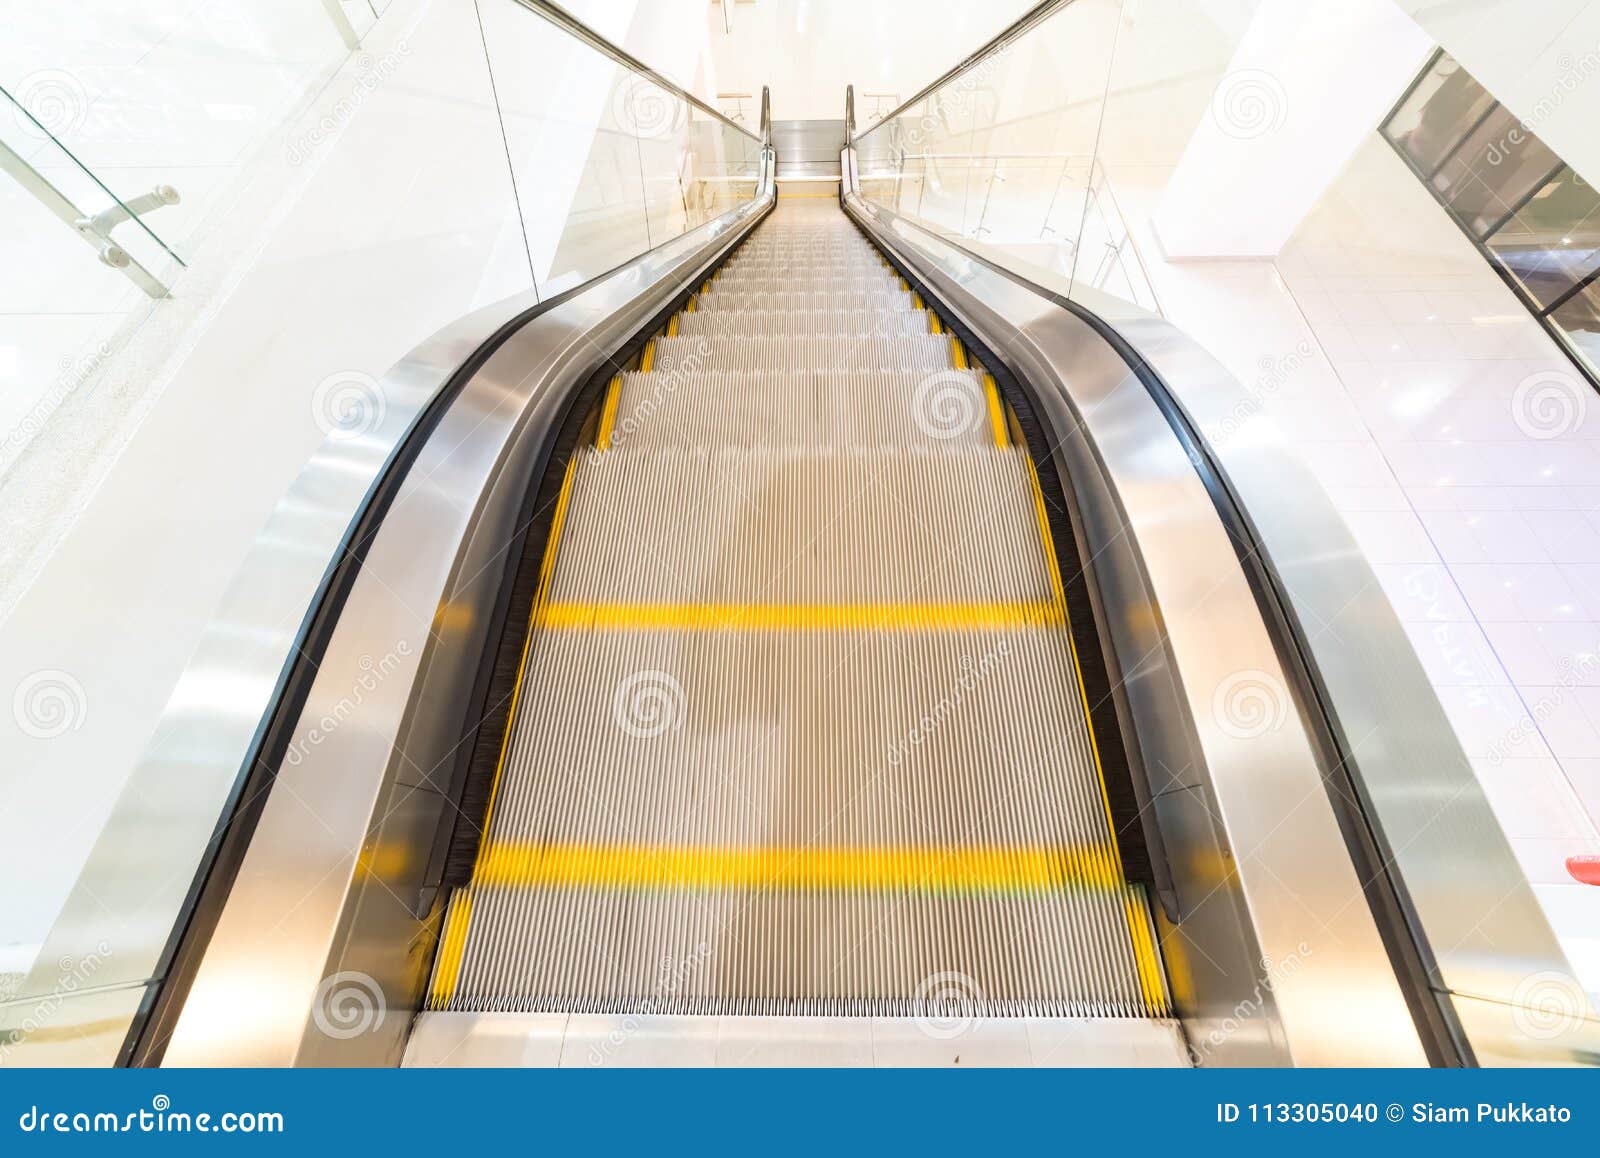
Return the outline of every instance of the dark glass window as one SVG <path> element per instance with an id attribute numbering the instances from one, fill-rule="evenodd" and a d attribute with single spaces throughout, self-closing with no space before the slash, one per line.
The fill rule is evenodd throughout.
<path id="1" fill-rule="evenodd" d="M 1520 120 L 1498 105 L 1469 135 L 1437 171 L 1432 184 L 1473 234 L 1483 238 L 1549 179 L 1561 163 L 1551 151 L 1522 127 Z"/>
<path id="2" fill-rule="evenodd" d="M 1600 372 L 1600 288 L 1592 283 L 1575 294 L 1550 314 L 1551 319 L 1566 337 L 1568 344 L 1582 361 L 1586 362 L 1591 376 Z"/>
<path id="3" fill-rule="evenodd" d="M 1482 251 L 1520 293 L 1528 307 L 1551 327 L 1592 382 L 1600 381 L 1600 194 L 1489 94 L 1446 53 L 1436 55 L 1382 127 L 1381 131 Z"/>
<path id="4" fill-rule="evenodd" d="M 1402 148 L 1421 172 L 1431 175 L 1449 157 L 1472 129 L 1495 104 L 1494 99 L 1462 68 L 1448 56 L 1441 56 L 1405 100 L 1390 121 L 1391 139 Z"/>
<path id="5" fill-rule="evenodd" d="M 1600 193 L 1569 168 L 1563 168 L 1556 178 L 1543 186 L 1486 241 L 1490 249 L 1541 307 L 1549 307 L 1600 266 Z"/>

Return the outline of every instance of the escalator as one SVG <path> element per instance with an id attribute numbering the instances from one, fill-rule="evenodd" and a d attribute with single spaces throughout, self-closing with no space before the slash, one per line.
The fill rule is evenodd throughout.
<path id="1" fill-rule="evenodd" d="M 926 114 L 975 67 L 1079 9 L 1047 0 L 869 131 L 857 133 L 848 89 L 843 120 L 794 122 L 782 139 L 800 142 L 783 187 L 767 93 L 757 134 L 700 103 L 550 3 L 527 5 L 611 67 L 678 100 L 684 159 L 641 130 L 635 160 L 666 176 L 642 206 L 608 202 L 617 158 L 598 131 L 584 238 L 638 221 L 651 244 L 553 297 L 527 292 L 458 319 L 385 375 L 375 430 L 324 445 L 268 524 L 46 945 L 32 990 L 60 988 L 55 963 L 107 959 L 64 1030 L 32 1042 L 42 1060 L 155 1065 L 819 1064 L 1408 1065 L 1600 1058 L 1583 1025 L 1559 1039 L 1528 1033 L 1519 985 L 1565 965 L 1397 618 L 1325 494 L 1254 416 L 1260 402 L 1169 323 L 936 221 Z M 838 165 L 820 158 L 835 125 Z"/>
<path id="2" fill-rule="evenodd" d="M 1146 898 L 1124 875 L 1040 486 L 995 383 L 829 198 L 787 198 L 643 350 L 639 367 L 610 381 L 592 437 L 569 461 L 544 553 L 510 722 L 470 883 L 453 895 L 411 1059 L 424 1064 L 452 1014 L 498 1012 L 841 1018 L 1164 1018 L 1170 1007 Z M 451 1042 L 452 1060 L 469 1065 L 475 1054 Z"/>

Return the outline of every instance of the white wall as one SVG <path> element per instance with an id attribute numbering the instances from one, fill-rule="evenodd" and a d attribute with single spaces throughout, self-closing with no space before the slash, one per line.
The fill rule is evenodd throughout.
<path id="1" fill-rule="evenodd" d="M 1559 156 L 1592 183 L 1600 182 L 1600 136 L 1594 129 L 1600 122 L 1600 0 L 1394 0 Z"/>
<path id="2" fill-rule="evenodd" d="M 774 119 L 842 119 L 845 86 L 855 84 L 858 120 L 864 127 L 873 103 L 868 94 L 893 94 L 895 105 L 929 83 L 1026 11 L 1032 0 L 988 0 L 980 5 L 966 0 L 819 0 L 761 0 L 754 4 L 734 4 L 732 35 L 723 34 L 721 7 L 711 6 L 712 49 L 716 63 L 716 81 L 721 91 L 759 94 L 764 83 L 770 86 Z"/>
<path id="3" fill-rule="evenodd" d="M 1176 258 L 1274 257 L 1356 150 L 1382 120 L 1433 48 L 1426 35 L 1389 0 L 1262 0 L 1212 97 L 1208 116 L 1202 117 L 1170 182 L 1155 222 L 1166 255 Z"/>

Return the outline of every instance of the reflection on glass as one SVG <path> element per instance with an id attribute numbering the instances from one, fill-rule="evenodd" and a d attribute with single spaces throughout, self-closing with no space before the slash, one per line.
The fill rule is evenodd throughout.
<path id="1" fill-rule="evenodd" d="M 1593 281 L 1600 269 L 1600 193 L 1561 160 L 1531 130 L 1480 88 L 1456 61 L 1440 51 L 1381 130 L 1462 227 L 1479 243 L 1486 257 L 1504 271 L 1532 311 L 1551 326 L 1584 372 L 1597 381 L 1600 348 Z"/>
<path id="2" fill-rule="evenodd" d="M 1600 374 L 1600 288 L 1591 282 L 1552 311 L 1551 317 L 1566 339 L 1569 347 L 1585 364 L 1591 376 Z"/>
<path id="3" fill-rule="evenodd" d="M 701 108 L 650 77 L 580 42 L 514 0 L 488 0 L 480 6 L 488 60 L 512 166 L 534 284 L 541 297 L 550 297 L 581 284 L 732 209 L 754 197 L 761 143 L 751 134 Z"/>
<path id="4" fill-rule="evenodd" d="M 1570 168 L 1564 168 L 1488 239 L 1488 246 L 1508 269 L 1512 271 L 1527 292 L 1544 308 L 1552 305 L 1600 266 L 1600 195 Z"/>
<path id="5" fill-rule="evenodd" d="M 1497 107 L 1465 139 L 1461 146 L 1441 165 L 1432 183 L 1475 236 L 1484 237 L 1514 212 L 1533 192 L 1544 185 L 1560 162 L 1549 149 L 1523 129 L 1518 119 L 1502 107 Z"/>
<path id="6" fill-rule="evenodd" d="M 1118 16 L 1115 5 L 1079 3 L 1067 7 L 892 116 L 857 135 L 855 143 L 862 196 L 953 237 L 973 240 L 1026 266 L 1047 272 L 1067 283 L 1093 286 L 1155 311 L 1156 302 L 1102 168 L 1093 159 Z"/>
<path id="7" fill-rule="evenodd" d="M 1429 70 L 1403 102 L 1390 121 L 1389 130 L 1395 143 L 1401 147 L 1421 172 L 1433 174 L 1496 103 L 1494 99 L 1463 69 L 1448 57 L 1442 57 L 1435 68 Z"/>

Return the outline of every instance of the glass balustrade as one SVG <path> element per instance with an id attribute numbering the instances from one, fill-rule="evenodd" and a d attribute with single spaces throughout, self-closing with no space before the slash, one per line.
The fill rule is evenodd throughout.
<path id="1" fill-rule="evenodd" d="M 484 0 L 448 22 L 471 27 L 449 60 L 459 74 L 445 79 L 419 72 L 417 45 L 381 23 L 389 0 L 222 0 L 197 7 L 67 3 L 8 6 L 0 53 L 0 524 L 14 530 L 45 495 L 69 484 L 51 446 L 77 447 L 93 431 L 120 438 L 139 395 L 241 265 L 256 260 L 291 270 L 272 285 L 260 339 L 305 350 L 301 372 L 328 405 L 306 417 L 302 393 L 286 426 L 361 444 L 338 494 L 323 494 L 318 519 L 295 525 L 313 565 L 296 582 L 241 571 L 231 589 L 255 592 L 259 623 L 297 624 L 365 491 L 408 424 L 380 380 L 383 368 L 441 325 L 515 291 L 543 300 L 591 280 L 748 202 L 757 194 L 760 138 L 580 35 L 534 4 Z M 114 961 L 86 952 L 63 974 L 38 953 L 70 917 L 78 871 L 110 850 L 150 882 L 190 881 L 218 817 L 137 790 L 139 757 L 172 684 L 164 683 L 144 716 L 131 713 L 124 734 L 96 739 L 121 757 L 92 776 L 55 739 L 83 723 L 84 682 L 71 672 L 39 669 L 5 691 L 20 727 L 0 735 L 0 802 L 39 832 L 59 833 L 43 871 L 37 841 L 11 841 L 0 855 L 0 881 L 35 878 L 37 886 L 0 897 L 0 1065 L 17 1039 L 98 1025 L 79 1060 L 118 1040 L 160 958 L 118 933 Z M 490 174 L 510 173 L 503 201 L 459 189 L 462 205 L 436 204 L 426 219 L 395 227 L 401 191 L 372 188 L 360 171 L 377 163 L 361 143 L 335 148 L 369 106 L 375 117 L 405 117 L 431 146 L 411 172 L 424 182 L 458 135 L 473 138 Z M 218 786 L 234 783 L 274 694 L 274 678 L 230 683 L 206 677 L 218 645 L 249 656 L 262 673 L 281 671 L 293 645 L 282 633 L 242 634 L 214 621 L 172 696 L 211 696 L 216 718 L 241 724 L 203 755 Z M 408 289 L 437 274 L 428 256 L 476 231 L 493 234 L 484 282 L 433 292 L 431 307 L 381 365 L 354 371 L 348 331 L 371 308 L 403 309 Z M 261 383 L 236 392 L 221 380 L 206 404 L 232 421 L 238 404 L 261 402 Z M 385 270 L 394 294 L 357 308 L 339 283 L 372 287 L 374 265 Z M 16 534 L 0 550 L 0 582 L 26 563 Z M 309 232 L 284 208 L 303 195 L 317 198 Z M 77 943 L 93 946 L 102 913 L 77 930 Z M 284 295 L 323 304 L 297 312 Z M 432 188 L 458 193 L 447 173 Z M 96 701 L 96 726 L 113 712 Z"/>

